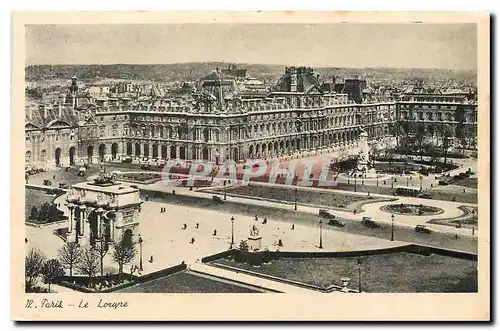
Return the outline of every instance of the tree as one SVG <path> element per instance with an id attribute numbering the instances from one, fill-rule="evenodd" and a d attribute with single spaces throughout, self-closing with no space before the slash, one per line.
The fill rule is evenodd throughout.
<path id="1" fill-rule="evenodd" d="M 42 271 L 42 269 L 46 259 L 43 253 L 39 250 L 35 248 L 31 248 L 26 257 L 25 258 L 25 288 L 27 292 L 32 289 Z"/>
<path id="2" fill-rule="evenodd" d="M 43 265 L 41 273 L 42 273 L 44 280 L 44 282 L 48 284 L 48 289 L 50 293 L 50 286 L 53 282 L 55 278 L 64 276 L 65 273 L 63 267 L 59 261 L 55 259 L 51 259 L 51 260 L 46 261 Z"/>
<path id="3" fill-rule="evenodd" d="M 451 125 L 446 124 L 442 126 L 442 135 L 443 139 L 442 146 L 444 161 L 445 165 L 447 161 L 447 156 L 449 145 L 449 138 L 452 137 L 452 130 L 450 126 Z"/>
<path id="4" fill-rule="evenodd" d="M 70 278 L 72 277 L 73 267 L 78 264 L 79 260 L 80 260 L 82 255 L 82 251 L 79 245 L 75 242 L 68 242 L 59 250 L 59 258 L 61 262 L 64 267 L 69 269 Z"/>
<path id="5" fill-rule="evenodd" d="M 426 137 L 426 131 L 425 127 L 423 123 L 418 123 L 415 129 L 415 139 L 417 142 L 419 149 L 420 159 L 422 162 L 423 158 L 423 144 Z"/>
<path id="6" fill-rule="evenodd" d="M 98 241 L 94 247 L 94 248 L 97 253 L 99 257 L 100 263 L 100 269 L 101 277 L 102 279 L 104 275 L 103 270 L 104 270 L 103 263 L 104 258 L 107 254 L 109 250 L 109 247 L 107 242 L 104 237 L 105 236 L 102 236 L 100 241 Z"/>
<path id="7" fill-rule="evenodd" d="M 121 277 L 123 273 L 123 266 L 126 264 L 131 262 L 135 256 L 137 252 L 135 245 L 130 245 L 128 240 L 127 240 L 126 236 L 123 236 L 119 243 L 114 245 L 113 256 L 113 260 L 118 264 L 119 268 L 119 280 L 121 283 Z"/>
<path id="8" fill-rule="evenodd" d="M 30 213 L 30 219 L 33 219 L 34 220 L 38 218 L 38 208 L 37 210 L 36 206 L 32 206 Z"/>
<path id="9" fill-rule="evenodd" d="M 42 205 L 40 208 L 37 219 L 42 222 L 46 222 L 48 218 L 49 212 L 50 204 L 46 202 L 47 203 L 42 204 Z"/>
<path id="10" fill-rule="evenodd" d="M 90 246 L 87 246 L 82 250 L 81 257 L 77 264 L 78 271 L 90 277 L 90 278 L 95 277 L 97 271 L 99 267 L 99 257 L 95 249 Z"/>

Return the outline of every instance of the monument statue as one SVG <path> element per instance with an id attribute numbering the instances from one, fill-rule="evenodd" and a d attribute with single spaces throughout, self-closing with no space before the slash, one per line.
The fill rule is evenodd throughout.
<path id="1" fill-rule="evenodd" d="M 362 171 L 364 172 L 368 170 L 370 162 L 369 157 L 368 135 L 362 126 L 360 136 L 360 150 L 358 153 L 358 171 Z"/>

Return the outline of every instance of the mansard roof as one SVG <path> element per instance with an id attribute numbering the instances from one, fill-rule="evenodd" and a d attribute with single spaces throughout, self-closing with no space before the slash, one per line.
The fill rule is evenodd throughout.
<path id="1" fill-rule="evenodd" d="M 278 81 L 275 87 L 275 91 L 282 92 L 291 92 L 292 79 L 295 74 L 296 76 L 296 83 L 297 85 L 296 92 L 308 93 L 314 90 L 322 94 L 322 92 L 318 78 L 319 75 L 315 76 L 312 68 L 306 67 L 287 67 L 284 74 Z"/>
<path id="2" fill-rule="evenodd" d="M 31 124 L 33 128 L 37 128 L 41 129 L 59 126 L 70 127 L 76 127 L 78 122 L 78 117 L 72 106 L 62 105 L 57 105 L 53 106 L 44 105 L 46 106 L 32 107 L 30 110 L 30 116 L 27 120 L 26 125 Z M 59 111 L 59 107 L 61 107 L 61 111 Z"/>

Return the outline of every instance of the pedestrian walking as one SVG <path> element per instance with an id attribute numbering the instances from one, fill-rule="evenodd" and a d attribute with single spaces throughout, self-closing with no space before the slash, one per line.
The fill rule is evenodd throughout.
<path id="1" fill-rule="evenodd" d="M 295 227 L 293 223 L 291 229 L 292 230 L 294 230 Z"/>
<path id="2" fill-rule="evenodd" d="M 255 221 L 258 221 L 258 217 L 259 216 L 255 215 Z"/>
<path id="3" fill-rule="evenodd" d="M 213 236 L 216 236 L 217 234 L 217 230 L 215 229 L 214 228 Z"/>
<path id="4" fill-rule="evenodd" d="M 279 247 L 282 247 L 283 245 L 283 243 L 281 239 L 279 239 L 278 244 Z"/>
<path id="5" fill-rule="evenodd" d="M 183 225 L 183 228 L 181 229 L 185 230 L 187 228 L 187 224 L 185 222 Z"/>
<path id="6" fill-rule="evenodd" d="M 194 244 L 195 240 L 196 239 L 192 238 L 191 239 L 190 243 L 193 244 Z"/>
<path id="7" fill-rule="evenodd" d="M 151 263 L 153 263 L 153 255 L 151 255 L 149 261 Z"/>
<path id="8" fill-rule="evenodd" d="M 196 223 L 196 229 L 200 228 L 199 227 L 199 223 Z"/>

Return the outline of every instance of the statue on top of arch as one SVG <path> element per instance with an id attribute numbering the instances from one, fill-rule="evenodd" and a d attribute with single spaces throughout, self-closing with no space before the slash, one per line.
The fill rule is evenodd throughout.
<path id="1" fill-rule="evenodd" d="M 100 184 L 98 185 L 107 184 L 112 184 L 115 182 L 116 178 L 116 174 L 114 173 L 108 173 L 103 170 L 101 170 L 99 174 L 94 181 L 95 184 Z"/>

